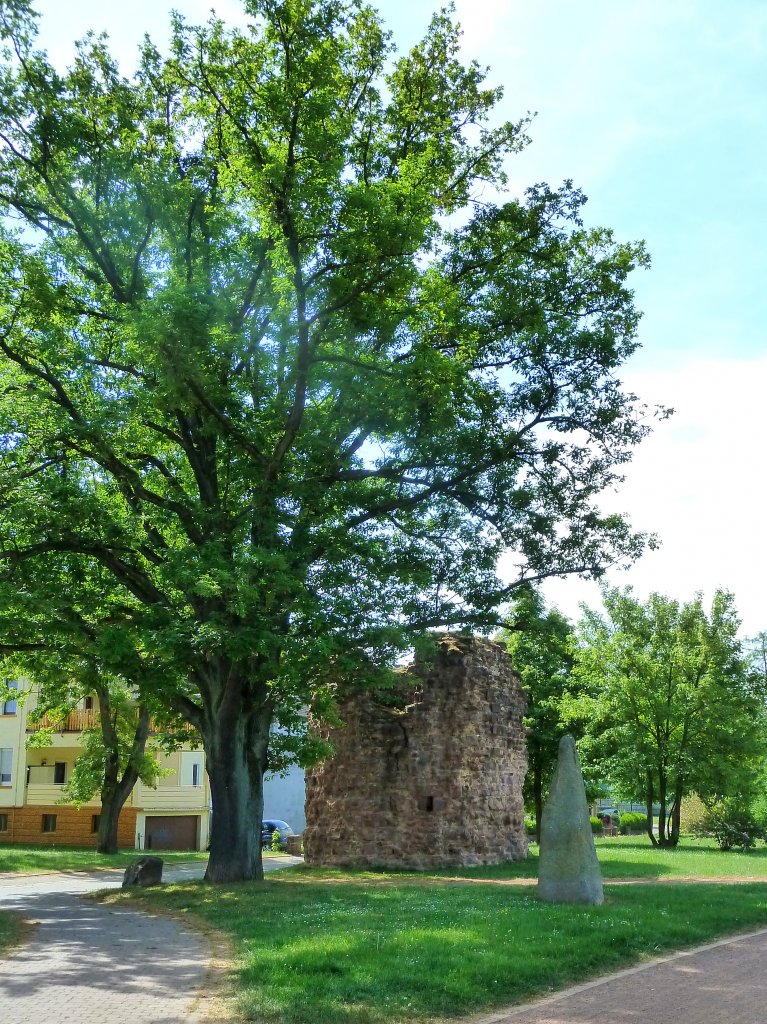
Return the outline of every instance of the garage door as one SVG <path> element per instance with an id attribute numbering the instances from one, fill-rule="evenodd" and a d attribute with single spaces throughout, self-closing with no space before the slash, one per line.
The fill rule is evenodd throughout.
<path id="1" fill-rule="evenodd" d="M 153 850 L 192 850 L 197 848 L 199 816 L 146 816 L 146 825 L 145 848 Z"/>

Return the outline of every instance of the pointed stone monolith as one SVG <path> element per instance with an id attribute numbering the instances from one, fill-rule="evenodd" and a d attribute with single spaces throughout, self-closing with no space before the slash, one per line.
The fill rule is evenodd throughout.
<path id="1" fill-rule="evenodd" d="M 560 741 L 556 769 L 549 796 L 542 815 L 539 866 L 538 895 L 543 901 L 594 905 L 603 903 L 602 879 L 592 833 L 584 784 L 573 736 L 565 735 Z"/>

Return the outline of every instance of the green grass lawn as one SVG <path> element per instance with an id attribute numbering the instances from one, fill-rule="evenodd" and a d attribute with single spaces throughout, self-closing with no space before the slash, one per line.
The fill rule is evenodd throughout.
<path id="1" fill-rule="evenodd" d="M 604 879 L 633 877 L 640 878 L 742 878 L 767 879 L 767 846 L 761 844 L 753 850 L 721 852 L 713 839 L 696 839 L 684 837 L 679 846 L 673 849 L 654 849 L 647 837 L 598 838 L 596 844 Z"/>
<path id="2" fill-rule="evenodd" d="M 193 882 L 140 893 L 111 895 L 109 899 L 139 899 L 151 907 L 197 918 L 231 937 L 237 954 L 235 977 L 242 1017 L 265 1024 L 409 1024 L 487 1011 L 536 996 L 666 951 L 703 942 L 717 936 L 767 925 L 767 883 L 649 886 L 607 888 L 603 907 L 583 907 L 541 904 L 533 887 L 447 882 L 444 876 L 325 872 L 298 868 L 268 876 L 266 882 L 216 888 Z M 609 854 L 617 878 L 636 874 L 637 856 L 633 839 L 623 850 L 631 870 L 619 871 L 620 851 L 615 845 Z M 704 848 L 697 853 L 702 862 L 711 856 L 720 868 L 708 867 L 709 875 L 725 874 L 723 856 Z M 732 854 L 746 866 L 745 874 L 752 874 L 750 857 Z"/>
<path id="3" fill-rule="evenodd" d="M 605 881 L 633 878 L 649 880 L 655 879 L 720 878 L 767 880 L 767 846 L 761 844 L 757 849 L 745 852 L 735 851 L 724 853 L 719 850 L 714 840 L 683 838 L 682 844 L 675 849 L 655 849 L 646 837 L 621 837 L 617 838 L 597 838 L 595 842 L 603 876 Z M 536 879 L 538 871 L 538 847 L 532 844 L 528 860 L 505 864 L 482 867 L 454 868 L 430 872 L 430 876 L 498 880 L 509 879 Z M 378 872 L 337 872 L 324 869 L 298 868 L 309 877 L 382 877 Z M 391 878 L 415 876 L 413 872 L 387 872 Z"/>
<path id="4" fill-rule="evenodd" d="M 23 929 L 23 925 L 20 919 L 15 915 L 0 910 L 0 959 L 2 959 L 5 951 L 11 947 L 15 946 L 19 940 Z"/>
<path id="5" fill-rule="evenodd" d="M 95 849 L 66 847 L 0 844 L 0 872 L 28 872 L 66 870 L 84 870 L 102 867 L 123 867 L 146 851 L 127 850 L 114 855 L 98 854 Z M 208 854 L 199 852 L 183 852 L 179 853 L 163 851 L 161 855 L 166 860 L 173 862 L 196 860 L 207 860 Z"/>
<path id="6" fill-rule="evenodd" d="M 680 845 L 673 849 L 654 849 L 647 837 L 618 837 L 614 838 L 597 838 L 595 842 L 603 876 L 606 881 L 630 878 L 653 879 L 716 878 L 740 878 L 767 879 L 767 846 L 762 844 L 752 851 L 721 852 L 713 840 L 700 840 L 684 837 Z M 527 861 L 481 868 L 467 868 L 440 872 L 457 877 L 495 878 L 537 878 L 538 847 L 533 844 Z"/>

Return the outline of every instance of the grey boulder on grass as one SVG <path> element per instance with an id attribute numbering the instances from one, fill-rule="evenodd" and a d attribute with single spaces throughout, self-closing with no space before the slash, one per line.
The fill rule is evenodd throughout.
<path id="1" fill-rule="evenodd" d="M 603 884 L 592 832 L 584 784 L 574 739 L 569 735 L 564 735 L 559 744 L 557 765 L 549 796 L 542 815 L 539 863 L 538 896 L 543 901 L 595 905 L 603 903 Z"/>
<path id="2" fill-rule="evenodd" d="M 164 861 L 160 857 L 146 856 L 133 861 L 125 871 L 122 888 L 129 888 L 134 886 L 145 887 L 161 884 Z"/>

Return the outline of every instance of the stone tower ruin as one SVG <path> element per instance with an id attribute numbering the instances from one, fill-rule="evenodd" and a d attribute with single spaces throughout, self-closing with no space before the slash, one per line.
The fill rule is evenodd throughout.
<path id="1" fill-rule="evenodd" d="M 523 721 L 527 701 L 504 647 L 485 640 L 447 635 L 438 639 L 435 659 L 408 667 L 394 691 L 355 693 L 339 709 L 346 726 L 320 730 L 336 751 L 330 759 L 307 773 L 305 856 L 309 864 L 427 868 L 498 863 L 527 856 L 527 842 L 523 818 L 522 784 L 528 766 Z"/>

